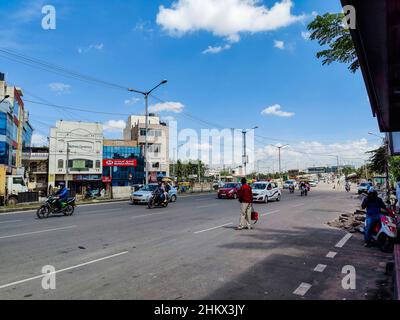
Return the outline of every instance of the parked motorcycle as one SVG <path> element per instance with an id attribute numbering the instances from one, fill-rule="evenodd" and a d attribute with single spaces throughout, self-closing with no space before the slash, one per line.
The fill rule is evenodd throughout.
<path id="1" fill-rule="evenodd" d="M 392 252 L 395 243 L 398 237 L 398 226 L 399 222 L 398 219 L 393 211 L 389 209 L 385 210 L 387 211 L 382 210 L 381 221 L 374 226 L 371 233 L 372 238 L 379 246 L 382 251 L 387 252 Z"/>
<path id="2" fill-rule="evenodd" d="M 54 196 L 50 196 L 45 202 L 37 211 L 37 215 L 39 219 L 42 219 L 47 218 L 52 214 L 62 213 L 66 216 L 72 216 L 74 212 L 76 206 L 75 201 L 76 203 L 76 198 L 68 198 L 68 200 L 64 201 L 61 202 L 61 209 L 57 208 L 56 203 L 58 199 L 58 198 Z"/>
<path id="3" fill-rule="evenodd" d="M 156 207 L 162 208 L 163 207 L 167 207 L 169 203 L 169 199 L 167 195 L 167 201 L 163 201 L 165 200 L 163 196 L 160 192 L 154 192 L 150 199 L 148 203 L 148 208 L 151 209 L 155 208 Z"/>

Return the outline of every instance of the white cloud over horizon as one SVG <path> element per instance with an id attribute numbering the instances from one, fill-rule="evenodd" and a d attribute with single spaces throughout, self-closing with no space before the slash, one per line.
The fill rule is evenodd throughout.
<path id="1" fill-rule="evenodd" d="M 222 46 L 218 46 L 212 47 L 214 46 L 207 46 L 209 47 L 202 52 L 204 54 L 216 54 L 226 50 L 228 50 L 232 47 L 231 46 L 230 44 L 227 44 Z"/>
<path id="2" fill-rule="evenodd" d="M 37 133 L 33 133 L 31 142 L 32 146 L 39 147 L 43 146 L 47 146 L 48 144 L 48 140 L 46 136 Z"/>
<path id="3" fill-rule="evenodd" d="M 105 132 L 114 133 L 122 133 L 126 126 L 126 122 L 123 120 L 110 120 L 105 123 L 104 122 L 103 128 Z"/>
<path id="4" fill-rule="evenodd" d="M 102 51 L 103 50 L 105 46 L 104 43 L 99 43 L 95 44 L 91 44 L 85 48 L 79 47 L 78 49 L 78 53 L 80 54 L 87 53 L 93 50 L 100 51 Z"/>
<path id="5" fill-rule="evenodd" d="M 246 33 L 254 34 L 260 32 L 265 32 L 277 30 L 298 22 L 305 20 L 306 15 L 301 15 L 297 16 L 292 14 L 292 9 L 294 5 L 292 0 L 282 0 L 277 2 L 270 8 L 268 8 L 257 0 L 178 0 L 173 2 L 170 8 L 160 5 L 156 20 L 159 25 L 172 36 L 180 36 L 198 31 L 206 31 L 211 33 L 215 36 L 225 39 L 229 43 L 239 42 L 241 34 Z"/>
<path id="6" fill-rule="evenodd" d="M 152 105 L 149 107 L 149 111 L 155 113 L 164 112 L 168 112 L 181 113 L 185 107 L 182 103 L 178 102 L 163 102 L 165 103 L 160 103 L 153 105 Z"/>
<path id="7" fill-rule="evenodd" d="M 262 115 L 267 116 L 290 117 L 296 116 L 295 115 L 295 113 L 281 110 L 283 108 L 278 104 L 274 104 L 276 105 L 273 105 L 264 109 L 261 113 Z"/>

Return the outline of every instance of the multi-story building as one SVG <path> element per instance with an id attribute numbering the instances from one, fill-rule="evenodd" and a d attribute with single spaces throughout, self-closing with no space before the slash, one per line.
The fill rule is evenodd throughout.
<path id="1" fill-rule="evenodd" d="M 39 192 L 43 196 L 47 194 L 48 188 L 48 176 L 49 154 L 49 147 L 32 147 L 29 152 L 24 152 L 22 158 L 22 162 L 26 170 L 28 178 L 28 189 L 32 191 Z"/>
<path id="2" fill-rule="evenodd" d="M 136 141 L 128 140 L 104 140 L 103 145 L 103 181 L 106 185 L 107 192 L 111 184 L 114 186 L 124 187 L 136 184 L 140 184 L 144 183 L 145 176 L 144 171 L 144 159 L 142 155 L 142 150 L 138 146 Z"/>
<path id="3" fill-rule="evenodd" d="M 146 159 L 150 182 L 156 181 L 158 177 L 165 176 L 169 176 L 169 129 L 166 123 L 162 122 L 159 117 L 154 114 L 149 114 L 148 121 L 147 141 L 148 141 L 147 159 Z M 136 141 L 144 154 L 146 130 L 146 123 L 145 116 L 141 116 L 132 115 L 128 119 L 126 128 L 124 130 L 124 139 Z"/>
<path id="4" fill-rule="evenodd" d="M 103 136 L 103 125 L 99 123 L 78 122 L 64 121 L 58 121 L 55 128 L 51 128 L 50 133 L 49 164 L 49 174 L 48 179 L 49 187 L 53 188 L 58 186 L 60 182 L 66 183 L 71 191 L 81 194 L 85 192 L 86 187 L 90 186 L 93 189 L 102 187 Z"/>
<path id="5" fill-rule="evenodd" d="M 0 157 L 0 165 L 4 165 L 6 168 L 7 174 L 19 174 L 23 171 L 22 164 L 22 152 L 28 152 L 31 145 L 31 142 L 33 129 L 29 122 L 29 113 L 25 109 L 23 99 L 22 101 L 23 93 L 19 87 L 10 86 L 6 83 L 4 74 L 0 73 Z"/>

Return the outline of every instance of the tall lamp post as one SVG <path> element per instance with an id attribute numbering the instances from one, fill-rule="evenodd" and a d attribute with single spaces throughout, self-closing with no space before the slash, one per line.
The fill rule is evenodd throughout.
<path id="1" fill-rule="evenodd" d="M 258 126 L 256 126 L 251 129 L 247 130 L 242 130 L 243 138 L 243 157 L 244 173 L 245 178 L 247 174 L 247 153 L 246 136 L 249 131 L 258 129 Z"/>
<path id="2" fill-rule="evenodd" d="M 282 146 L 278 146 L 270 144 L 270 146 L 272 146 L 278 149 L 279 155 L 279 171 L 280 179 L 282 179 L 282 175 L 281 160 L 281 150 L 289 146 L 288 144 Z"/>
<path id="3" fill-rule="evenodd" d="M 168 82 L 167 80 L 163 80 L 157 85 L 152 89 L 148 91 L 142 91 L 130 88 L 128 91 L 138 93 L 143 95 L 145 99 L 145 123 L 146 121 L 145 128 L 145 146 L 144 153 L 145 173 L 145 184 L 149 183 L 148 182 L 148 164 L 147 159 L 148 139 L 147 140 L 148 132 L 148 124 L 149 126 L 148 119 L 149 115 L 148 106 L 148 98 L 151 93 L 155 90 L 162 85 L 166 84 Z"/>

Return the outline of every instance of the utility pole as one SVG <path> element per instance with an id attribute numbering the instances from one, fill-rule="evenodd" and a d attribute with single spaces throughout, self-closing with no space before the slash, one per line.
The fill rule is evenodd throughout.
<path id="1" fill-rule="evenodd" d="M 145 92 L 134 89 L 128 89 L 128 91 L 138 93 L 143 95 L 145 99 L 145 123 L 146 121 L 145 128 L 145 147 L 144 154 L 145 174 L 145 184 L 149 183 L 148 182 L 148 161 L 147 157 L 148 141 L 148 124 L 149 126 L 148 119 L 149 115 L 148 104 L 148 99 L 150 94 L 156 89 L 162 85 L 166 84 L 169 81 L 165 80 L 164 80 L 159 83 L 159 84 L 149 91 Z"/>
<path id="2" fill-rule="evenodd" d="M 201 182 L 201 161 L 199 158 L 198 163 L 198 178 L 200 184 Z"/>
<path id="3" fill-rule="evenodd" d="M 242 130 L 243 138 L 243 159 L 244 173 L 245 178 L 247 175 L 247 149 L 246 140 L 246 136 L 249 130 Z M 251 129 L 252 130 L 258 129 L 258 126 L 256 126 Z"/>
<path id="4" fill-rule="evenodd" d="M 69 146 L 69 142 L 67 142 L 67 146 L 66 161 L 66 178 L 65 180 L 66 184 L 66 188 L 69 188 L 69 159 L 69 153 L 70 151 Z"/>

